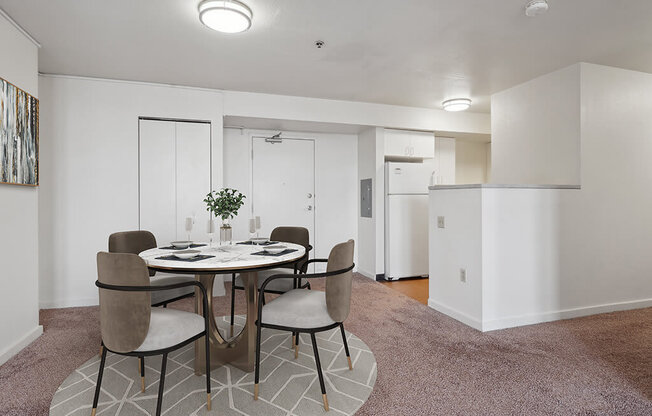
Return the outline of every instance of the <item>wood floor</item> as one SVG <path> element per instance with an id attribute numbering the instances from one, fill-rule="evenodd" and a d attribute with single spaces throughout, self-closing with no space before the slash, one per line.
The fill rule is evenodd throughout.
<path id="1" fill-rule="evenodd" d="M 423 304 L 427 305 L 429 293 L 429 288 L 428 284 L 429 280 L 426 278 L 424 279 L 413 279 L 390 281 L 382 281 L 381 283 L 397 291 L 418 301 Z"/>

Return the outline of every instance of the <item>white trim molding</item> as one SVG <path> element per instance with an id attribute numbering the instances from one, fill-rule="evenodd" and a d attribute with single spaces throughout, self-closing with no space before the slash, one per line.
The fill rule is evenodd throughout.
<path id="1" fill-rule="evenodd" d="M 2 365 L 35 340 L 43 333 L 43 325 L 38 325 L 26 334 L 20 339 L 14 343 L 4 350 L 0 352 L 0 365 Z"/>
<path id="2" fill-rule="evenodd" d="M 2 16 L 9 22 L 21 33 L 34 44 L 37 48 L 41 48 L 41 44 L 26 30 L 18 23 L 6 12 L 1 8 L 0 9 L 0 15 Z"/>
<path id="3" fill-rule="evenodd" d="M 452 308 L 448 306 L 429 298 L 428 301 L 428 306 L 433 309 L 461 322 L 477 330 L 482 331 L 482 322 L 476 318 Z"/>
<path id="4" fill-rule="evenodd" d="M 484 332 L 515 327 L 575 318 L 605 313 L 652 307 L 652 299 L 643 299 L 643 300 L 620 302 L 583 307 L 566 309 L 556 311 L 534 314 L 507 317 L 498 319 L 482 321 L 482 331 Z"/>

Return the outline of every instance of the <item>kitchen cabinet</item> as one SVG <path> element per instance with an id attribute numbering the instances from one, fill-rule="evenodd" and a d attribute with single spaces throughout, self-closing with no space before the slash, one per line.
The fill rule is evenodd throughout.
<path id="1" fill-rule="evenodd" d="M 384 146 L 385 156 L 404 157 L 410 157 L 427 159 L 431 159 L 435 157 L 435 140 L 434 133 L 399 130 L 389 129 L 385 129 Z"/>

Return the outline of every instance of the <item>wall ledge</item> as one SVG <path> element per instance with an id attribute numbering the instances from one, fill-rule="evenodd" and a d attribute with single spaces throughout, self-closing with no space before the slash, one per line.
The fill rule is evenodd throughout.
<path id="1" fill-rule="evenodd" d="M 581 189 L 581 185 L 555 185 L 521 184 L 462 184 L 458 185 L 437 185 L 429 186 L 429 190 L 444 190 L 467 189 L 564 189 L 577 190 Z"/>

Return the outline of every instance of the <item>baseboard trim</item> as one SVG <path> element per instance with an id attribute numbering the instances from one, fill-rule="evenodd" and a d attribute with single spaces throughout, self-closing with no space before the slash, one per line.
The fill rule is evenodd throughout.
<path id="1" fill-rule="evenodd" d="M 433 300 L 430 297 L 428 300 L 428 306 L 433 309 L 434 309 L 475 329 L 481 331 L 482 329 L 482 323 L 481 321 L 455 309 L 441 303 Z"/>
<path id="2" fill-rule="evenodd" d="M 78 307 L 93 306 L 97 306 L 99 303 L 97 298 L 85 298 L 81 299 L 69 299 L 63 300 L 45 301 L 39 302 L 39 309 L 52 309 L 61 308 Z"/>
<path id="3" fill-rule="evenodd" d="M 10 346 L 0 353 L 0 365 L 2 365 L 35 340 L 43 333 L 43 325 L 38 325 L 16 342 Z"/>
<path id="4" fill-rule="evenodd" d="M 358 268 L 357 272 L 365 277 L 370 279 L 375 280 L 375 274 L 366 271 Z"/>
<path id="5" fill-rule="evenodd" d="M 652 299 L 643 299 L 643 300 L 620 302 L 577 308 L 572 308 L 556 311 L 544 313 L 515 316 L 485 321 L 481 324 L 483 332 L 548 322 L 559 320 L 576 318 L 580 317 L 612 312 L 652 307 Z"/>

